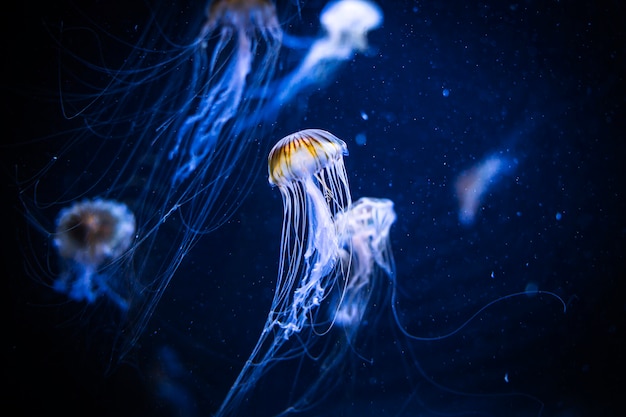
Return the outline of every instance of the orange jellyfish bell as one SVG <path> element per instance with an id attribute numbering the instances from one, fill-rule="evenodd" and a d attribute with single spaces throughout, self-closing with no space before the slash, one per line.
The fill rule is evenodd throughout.
<path id="1" fill-rule="evenodd" d="M 289 135 L 280 140 L 271 150 L 268 158 L 269 178 L 270 184 L 279 186 L 309 177 L 348 154 L 346 143 L 328 131 L 317 129 L 305 129 Z"/>

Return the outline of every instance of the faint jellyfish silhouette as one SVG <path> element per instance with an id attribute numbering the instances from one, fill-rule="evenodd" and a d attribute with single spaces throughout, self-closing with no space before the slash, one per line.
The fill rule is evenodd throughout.
<path id="1" fill-rule="evenodd" d="M 337 300 L 338 309 L 335 315 L 335 322 L 343 328 L 357 330 L 364 316 L 373 294 L 377 296 L 386 293 L 381 288 L 382 275 L 386 275 L 392 281 L 395 276 L 395 269 L 389 234 L 391 227 L 396 219 L 392 200 L 363 197 L 352 204 L 348 210 L 338 213 L 336 219 L 337 229 L 342 231 L 341 240 L 343 268 L 349 271 L 346 288 L 341 299 Z M 378 305 L 382 305 L 380 298 Z"/>
<path id="2" fill-rule="evenodd" d="M 339 0 L 328 3 L 321 13 L 320 22 L 324 31 L 324 36 L 314 41 L 303 59 L 296 68 L 287 75 L 280 83 L 273 101 L 265 107 L 272 115 L 282 106 L 303 90 L 317 84 L 324 83 L 340 64 L 350 59 L 358 52 L 366 52 L 368 48 L 367 36 L 370 31 L 376 29 L 382 24 L 383 18 L 382 12 L 376 4 L 368 0 Z"/>
<path id="3" fill-rule="evenodd" d="M 127 284 L 119 281 L 122 277 L 110 275 L 105 268 L 107 263 L 116 262 L 129 248 L 135 236 L 135 218 L 126 205 L 114 201 L 96 199 L 82 201 L 62 210 L 59 214 L 54 239 L 54 244 L 64 264 L 63 270 L 53 285 L 54 289 L 67 295 L 75 301 L 92 303 L 103 294 L 123 310 L 127 310 L 129 301 L 126 297 L 129 295 L 124 289 Z"/>
<path id="4" fill-rule="evenodd" d="M 170 159 L 176 158 L 183 147 L 183 152 L 177 162 L 179 166 L 171 181 L 175 184 L 183 181 L 202 164 L 212 164 L 218 158 L 231 158 L 236 161 L 238 156 L 254 137 L 247 130 L 256 126 L 261 117 L 260 107 L 264 99 L 251 100 L 245 97 L 247 89 L 252 89 L 267 97 L 269 83 L 275 70 L 282 39 L 282 33 L 274 4 L 268 0 L 218 0 L 210 4 L 207 10 L 207 19 L 193 48 L 192 58 L 194 67 L 189 89 L 193 93 L 185 103 L 184 114 L 188 114 L 182 125 L 178 127 L 175 143 L 169 154 Z M 218 175 L 228 176 L 230 170 L 227 164 Z M 209 46 L 213 47 L 212 53 L 208 53 Z"/>
<path id="5" fill-rule="evenodd" d="M 489 189 L 498 179 L 501 174 L 512 169 L 512 163 L 505 158 L 495 155 L 491 155 L 473 166 L 459 175 L 455 182 L 456 195 L 459 203 L 458 219 L 464 225 L 469 225 L 473 224 L 485 194 Z"/>
<path id="6" fill-rule="evenodd" d="M 347 152 L 346 144 L 329 132 L 317 129 L 307 129 L 286 136 L 273 147 L 268 158 L 270 184 L 278 187 L 283 198 L 284 209 L 278 277 L 274 296 L 264 328 L 253 350 L 218 411 L 217 416 L 235 415 L 258 381 L 272 364 L 287 358 L 296 358 L 306 353 L 319 337 L 328 331 L 333 321 L 317 320 L 324 315 L 319 310 L 327 306 L 325 301 L 333 289 L 344 291 L 345 279 L 340 263 L 339 234 L 334 222 L 334 216 L 348 207 L 352 201 L 343 159 Z"/>

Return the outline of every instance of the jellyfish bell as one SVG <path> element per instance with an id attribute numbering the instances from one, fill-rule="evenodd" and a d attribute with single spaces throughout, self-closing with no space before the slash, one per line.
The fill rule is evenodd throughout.
<path id="1" fill-rule="evenodd" d="M 368 44 L 367 37 L 369 32 L 376 29 L 382 24 L 383 14 L 380 8 L 373 2 L 366 0 L 339 0 L 330 3 L 323 10 L 320 16 L 320 23 L 322 27 L 322 34 L 313 41 L 299 42 L 287 36 L 289 45 L 296 45 L 298 49 L 306 49 L 306 53 L 293 70 L 288 72 L 275 89 L 278 93 L 264 107 L 265 113 L 274 116 L 282 107 L 290 102 L 296 95 L 301 99 L 301 93 L 314 86 L 325 85 L 337 71 L 341 64 L 353 58 L 356 53 L 362 53 L 368 51 Z M 306 48 L 301 44 L 306 43 Z"/>
<path id="2" fill-rule="evenodd" d="M 59 255 L 69 266 L 62 271 L 53 286 L 58 291 L 67 294 L 72 300 L 93 303 L 102 295 L 107 297 L 123 310 L 128 308 L 127 294 L 121 292 L 125 283 L 115 282 L 122 277 L 111 276 L 100 269 L 108 262 L 115 262 L 126 252 L 131 245 L 135 235 L 135 217 L 125 204 L 109 200 L 95 199 L 82 201 L 62 210 L 58 215 L 54 243 Z"/>
<path id="3" fill-rule="evenodd" d="M 270 184 L 289 188 L 294 181 L 303 181 L 309 178 L 314 174 L 321 171 L 327 166 L 338 170 L 341 177 L 345 177 L 342 158 L 348 154 L 346 143 L 329 132 L 318 129 L 306 129 L 287 136 L 280 140 L 271 150 L 268 158 L 269 178 Z"/>
<path id="4" fill-rule="evenodd" d="M 58 216 L 54 242 L 61 257 L 72 259 L 79 263 L 88 265 L 99 266 L 106 260 L 118 257 L 130 246 L 135 232 L 135 218 L 126 205 L 113 201 L 96 199 L 82 201 L 62 210 Z"/>
<path id="5" fill-rule="evenodd" d="M 319 305 L 327 295 L 328 286 L 332 286 L 333 282 L 327 282 L 330 272 L 335 268 L 339 253 L 337 233 L 333 217 L 351 204 L 351 197 L 343 159 L 347 152 L 346 143 L 329 132 L 318 129 L 306 129 L 287 136 L 278 142 L 271 150 L 268 159 L 269 183 L 278 186 L 284 201 L 283 230 L 281 240 L 281 259 L 279 275 L 285 279 L 285 284 L 291 287 L 299 285 L 290 304 L 286 298 L 276 300 L 272 307 L 276 322 L 288 330 L 284 336 L 288 338 L 291 333 L 300 331 L 308 318 L 310 310 Z M 293 242 L 297 244 L 295 248 L 287 248 Z M 306 242 L 306 246 L 299 243 Z"/>
<path id="6" fill-rule="evenodd" d="M 219 26 L 220 24 L 226 27 L 230 26 L 242 30 L 279 30 L 279 25 L 276 13 L 275 5 L 269 0 L 219 0 L 210 2 L 207 8 L 207 20 L 205 30 L 209 31 Z"/>

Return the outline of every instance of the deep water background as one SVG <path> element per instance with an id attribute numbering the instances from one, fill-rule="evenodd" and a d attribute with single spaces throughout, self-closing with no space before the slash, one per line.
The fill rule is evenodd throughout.
<path id="1" fill-rule="evenodd" d="M 344 65 L 329 85 L 299 100 L 280 116 L 268 146 L 290 132 L 311 126 L 327 129 L 346 141 L 350 151 L 346 164 L 354 199 L 364 196 L 392 198 L 398 217 L 392 236 L 403 323 L 415 333 L 426 336 L 447 335 L 493 299 L 529 288 L 555 292 L 567 303 L 567 313 L 553 296 L 516 297 L 488 308 L 455 336 L 434 342 L 405 342 L 390 318 L 382 319 L 369 342 L 375 361 L 368 371 L 376 378 L 356 381 L 356 394 L 330 398 L 315 411 L 325 415 L 441 415 L 449 412 L 484 415 L 537 415 L 492 397 L 461 397 L 456 404 L 429 380 L 458 391 L 480 393 L 524 392 L 544 402 L 543 416 L 618 416 L 626 414 L 622 400 L 626 359 L 626 305 L 624 298 L 626 235 L 625 139 L 626 11 L 620 2 L 422 2 L 381 2 L 385 24 L 370 35 L 371 52 Z M 111 374 L 104 377 L 98 343 L 107 338 L 106 321 L 84 306 L 63 302 L 27 277 L 16 238 L 25 226 L 13 178 L 16 170 L 39 168 L 52 155 L 48 144 L 31 140 L 67 128 L 54 97 L 57 91 L 57 47 L 49 30 L 61 21 L 76 25 L 87 15 L 118 36 L 145 19 L 145 9 L 121 3 L 84 5 L 16 3 L 17 11 L 3 14 L 5 144 L 2 149 L 6 226 L 4 237 L 7 331 L 3 340 L 4 404 L 16 407 L 16 415 L 169 416 L 210 415 L 227 390 L 261 330 L 274 290 L 283 206 L 278 191 L 269 187 L 264 172 L 260 172 L 250 194 L 229 224 L 203 238 L 182 264 L 132 356 Z M 516 162 L 490 189 L 473 226 L 460 225 L 453 183 L 459 174 L 495 151 Z M 287 32 L 315 34 L 318 2 L 304 2 L 301 18 L 290 1 L 279 17 L 292 23 Z M 399 363 L 399 345 L 411 345 L 410 378 Z M 269 381 L 258 389 L 280 397 L 287 383 Z M 359 145 L 358 134 L 365 135 L 366 143 Z"/>

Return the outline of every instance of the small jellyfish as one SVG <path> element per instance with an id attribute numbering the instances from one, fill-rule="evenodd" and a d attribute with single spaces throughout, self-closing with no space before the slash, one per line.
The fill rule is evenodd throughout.
<path id="1" fill-rule="evenodd" d="M 322 11 L 320 17 L 320 22 L 324 31 L 324 35 L 313 42 L 303 59 L 296 68 L 289 74 L 285 78 L 277 89 L 278 93 L 273 102 L 269 103 L 266 109 L 273 110 L 281 106 L 305 89 L 315 85 L 324 83 L 340 64 L 350 59 L 358 52 L 366 52 L 368 48 L 367 34 L 382 25 L 383 17 L 381 9 L 374 3 L 368 0 L 337 0 L 329 3 Z"/>
<path id="2" fill-rule="evenodd" d="M 59 214 L 54 239 L 54 244 L 65 266 L 59 277 L 54 283 L 54 288 L 58 291 L 66 294 L 75 301 L 92 303 L 103 294 L 123 310 L 128 309 L 128 301 L 124 298 L 125 294 L 120 291 L 124 284 L 115 281 L 121 278 L 99 271 L 107 262 L 116 262 L 129 248 L 135 236 L 135 218 L 126 205 L 115 201 L 95 199 L 82 201 L 62 210 Z"/>
<path id="3" fill-rule="evenodd" d="M 345 270 L 349 271 L 346 288 L 342 296 L 337 302 L 338 307 L 334 319 L 337 324 L 353 331 L 357 330 L 370 303 L 370 296 L 385 292 L 380 290 L 381 286 L 381 275 L 385 275 L 394 280 L 395 270 L 389 235 L 391 227 L 397 218 L 391 200 L 364 197 L 357 200 L 347 211 L 338 213 L 336 220 L 338 230 L 341 230 L 342 261 Z"/>
<path id="4" fill-rule="evenodd" d="M 279 267 L 275 293 L 265 325 L 255 347 L 218 411 L 217 416 L 238 415 L 241 404 L 271 364 L 286 358 L 296 358 L 306 353 L 323 334 L 327 333 L 332 325 L 319 311 L 327 306 L 325 302 L 334 288 L 341 292 L 345 286 L 344 272 L 340 265 L 339 232 L 334 221 L 336 215 L 351 205 L 351 196 L 342 156 L 348 153 L 346 144 L 331 133 L 320 129 L 307 129 L 286 136 L 273 147 L 268 157 L 269 173 L 269 182 L 280 190 L 284 206 Z"/>

